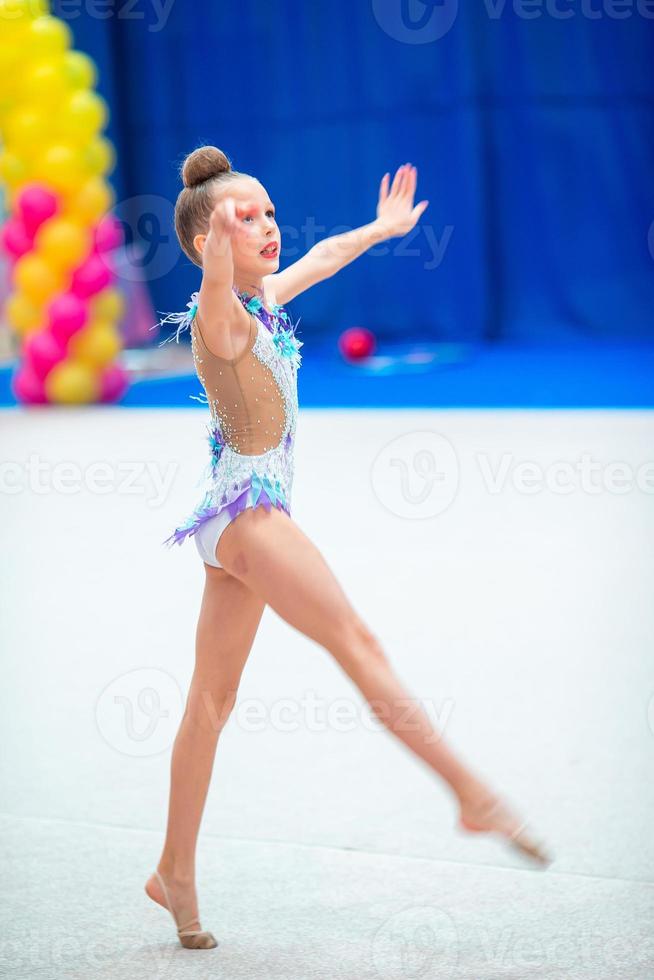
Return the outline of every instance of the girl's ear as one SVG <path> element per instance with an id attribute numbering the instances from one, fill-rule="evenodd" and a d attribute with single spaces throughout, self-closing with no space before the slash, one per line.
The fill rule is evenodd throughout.
<path id="1" fill-rule="evenodd" d="M 194 247 L 199 254 L 202 255 L 207 236 L 208 235 L 203 234 L 199 234 L 194 237 L 193 242 Z"/>

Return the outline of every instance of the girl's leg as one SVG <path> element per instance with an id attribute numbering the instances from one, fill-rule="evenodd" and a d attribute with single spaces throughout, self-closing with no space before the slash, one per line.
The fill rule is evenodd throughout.
<path id="1" fill-rule="evenodd" d="M 226 571 L 205 564 L 206 580 L 197 627 L 195 667 L 182 720 L 173 746 L 168 817 L 165 843 L 157 868 L 164 880 L 180 924 L 185 924 L 198 914 L 195 886 L 195 857 L 198 834 L 219 736 L 234 705 L 241 676 L 266 603 L 246 585 Z M 164 907 L 165 900 L 157 879 L 153 874 L 146 883 L 146 893 Z M 200 929 L 197 918 L 189 928 Z"/>
<path id="2" fill-rule="evenodd" d="M 244 511 L 224 531 L 218 543 L 218 559 L 224 568 L 246 585 L 290 624 L 330 652 L 344 671 L 357 686 L 383 724 L 447 783 L 460 805 L 462 816 L 478 813 L 479 809 L 497 797 L 450 749 L 435 731 L 427 714 L 403 686 L 390 664 L 378 639 L 353 608 L 320 551 L 288 515 L 276 509 L 257 508 Z"/>

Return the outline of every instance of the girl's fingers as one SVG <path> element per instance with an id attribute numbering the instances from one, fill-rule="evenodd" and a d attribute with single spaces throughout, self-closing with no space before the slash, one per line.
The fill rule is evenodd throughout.
<path id="1" fill-rule="evenodd" d="M 398 182 L 396 190 L 396 194 L 401 197 L 405 197 L 407 194 L 412 170 L 411 165 L 407 163 L 401 166 L 398 171 Z"/>
<path id="2" fill-rule="evenodd" d="M 255 214 L 257 207 L 256 201 L 246 200 L 245 201 L 237 204 L 235 204 L 236 216 L 240 218 L 246 216 Z"/>
<path id="3" fill-rule="evenodd" d="M 398 193 L 402 180 L 404 170 L 404 166 L 400 166 L 396 172 L 391 189 L 390 193 L 393 195 Z"/>
<path id="4" fill-rule="evenodd" d="M 380 201 L 386 200 L 388 193 L 388 185 L 390 174 L 386 173 L 383 177 L 381 181 L 380 188 Z"/>
<path id="5" fill-rule="evenodd" d="M 416 183 L 415 174 L 415 170 L 412 166 L 408 165 L 405 175 L 402 192 L 405 197 L 409 199 L 412 199 L 415 192 Z"/>

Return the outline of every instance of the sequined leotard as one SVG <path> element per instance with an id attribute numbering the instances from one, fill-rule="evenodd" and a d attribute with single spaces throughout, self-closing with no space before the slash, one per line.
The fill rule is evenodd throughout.
<path id="1" fill-rule="evenodd" d="M 219 514 L 231 521 L 245 508 L 260 506 L 281 508 L 290 515 L 293 474 L 293 452 L 298 410 L 297 373 L 301 360 L 298 348 L 303 345 L 295 336 L 295 328 L 283 306 L 274 306 L 270 312 L 258 297 L 243 293 L 233 288 L 251 317 L 250 332 L 246 349 L 234 359 L 222 358 L 208 351 L 197 311 L 197 294 L 193 295 L 187 315 L 177 317 L 183 328 L 189 325 L 195 369 L 203 386 L 210 413 L 208 432 L 210 461 L 203 475 L 203 496 L 193 512 L 163 544 L 180 543 Z"/>

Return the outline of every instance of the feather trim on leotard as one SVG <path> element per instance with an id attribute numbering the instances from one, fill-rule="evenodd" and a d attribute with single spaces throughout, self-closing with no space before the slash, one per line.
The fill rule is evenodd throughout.
<path id="1" fill-rule="evenodd" d="M 211 494 L 209 490 L 200 504 L 186 522 L 175 529 L 172 535 L 162 543 L 171 547 L 176 543 L 180 544 L 189 536 L 193 536 L 204 523 L 226 509 L 232 521 L 239 513 L 250 507 L 263 506 L 269 511 L 272 506 L 285 511 L 290 515 L 290 510 L 279 480 L 272 482 L 266 475 L 262 478 L 253 471 L 250 478 L 238 487 L 235 495 L 230 495 L 230 499 L 223 498 L 220 504 L 216 505 L 211 504 Z"/>

